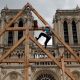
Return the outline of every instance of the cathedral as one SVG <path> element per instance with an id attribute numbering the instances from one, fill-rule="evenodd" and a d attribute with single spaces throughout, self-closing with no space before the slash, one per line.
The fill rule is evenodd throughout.
<path id="1" fill-rule="evenodd" d="M 21 9 L 10 9 L 6 6 L 7 7 L 3 7 L 5 8 L 1 10 L 0 25 L 0 30 L 6 29 L 7 30 L 0 38 L 0 57 L 4 56 L 6 52 L 7 53 L 8 53 L 10 48 L 15 44 L 17 44 L 16 41 L 20 40 L 25 34 L 25 30 L 24 32 L 25 26 L 27 29 L 26 23 L 27 25 L 28 17 L 31 23 L 29 24 L 32 26 L 31 29 L 35 28 L 35 30 L 30 31 L 30 33 L 33 37 L 36 30 L 37 31 L 36 27 L 37 27 L 38 24 L 36 19 L 35 21 L 33 14 L 30 12 L 29 8 L 22 12 L 24 13 L 10 25 L 11 28 L 15 28 L 19 27 L 23 29 L 24 30 L 11 30 L 5 27 L 9 24 L 9 23 L 20 10 L 21 12 Z M 52 23 L 53 21 L 53 29 L 56 33 L 56 34 L 60 36 L 64 42 L 70 46 L 75 52 L 75 53 L 79 58 L 80 56 L 80 21 L 80 8 L 78 6 L 74 9 L 70 10 L 56 10 L 55 17 L 54 16 Z M 62 69 L 58 67 L 58 65 L 53 62 L 49 59 L 50 60 L 47 60 L 48 56 L 38 47 L 31 41 L 30 41 L 29 45 L 30 51 L 29 50 L 29 55 L 28 57 L 33 59 L 30 61 L 29 68 L 29 72 L 28 74 L 29 80 L 71 80 L 69 76 L 65 74 L 65 73 Z M 24 80 L 24 66 L 23 61 L 24 57 L 25 47 L 24 48 L 25 43 L 23 41 L 19 46 L 14 49 L 15 50 L 10 52 L 12 53 L 8 55 L 0 64 L 0 80 Z M 48 45 L 47 48 L 52 54 L 51 55 L 56 58 L 56 61 L 58 58 L 58 62 L 60 58 L 61 60 L 62 55 L 63 55 L 65 59 L 64 64 L 65 68 L 67 68 L 73 75 L 75 79 L 76 80 L 80 80 L 80 63 L 76 61 L 76 60 L 73 55 L 70 54 L 70 53 L 60 41 L 53 35 L 52 36 L 52 45 Z M 34 61 L 34 59 L 45 59 L 45 61 Z M 19 60 L 18 63 L 16 63 L 12 60 Z M 42 45 L 43 47 L 45 46 L 43 45 Z M 10 60 L 9 61 L 9 62 L 6 61 Z M 62 63 L 60 62 L 59 62 L 60 64 Z"/>

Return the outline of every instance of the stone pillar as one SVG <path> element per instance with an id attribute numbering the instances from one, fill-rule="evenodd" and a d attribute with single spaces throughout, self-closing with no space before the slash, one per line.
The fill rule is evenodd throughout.
<path id="1" fill-rule="evenodd" d="M 15 43 L 18 39 L 18 31 L 14 31 L 14 38 L 13 43 Z M 15 22 L 14 27 L 18 27 L 18 22 Z"/>
<path id="2" fill-rule="evenodd" d="M 61 35 L 61 37 L 64 41 L 64 31 L 63 24 L 63 20 L 61 20 L 60 23 L 61 23 L 60 26 L 61 27 L 60 29 Z"/>
<path id="3" fill-rule="evenodd" d="M 58 34 L 56 35 L 59 35 L 64 41 L 64 33 L 62 20 L 59 20 L 58 23 Z"/>
<path id="4" fill-rule="evenodd" d="M 58 33 L 58 28 L 57 30 L 58 26 L 58 24 L 55 20 L 54 27 L 54 29 L 53 29 L 56 33 L 57 35 Z M 55 36 L 53 35 L 51 35 L 55 38 L 54 39 L 55 44 L 58 42 Z M 53 43 L 53 45 L 54 45 L 54 44 Z"/>
<path id="5" fill-rule="evenodd" d="M 72 29 L 72 25 L 71 20 L 68 24 L 68 30 L 69 40 L 69 44 L 74 44 L 73 41 L 73 36 Z"/>
<path id="6" fill-rule="evenodd" d="M 61 29 L 60 30 L 61 26 L 60 20 L 58 20 L 58 26 L 57 24 L 58 28 L 58 34 L 61 38 L 61 31 L 60 33 Z"/>
<path id="7" fill-rule="evenodd" d="M 1 43 L 7 45 L 8 43 L 8 32 L 5 32 L 4 34 L 3 32 L 2 39 Z M 4 29 L 5 28 L 7 24 L 5 23 L 4 18 L 2 24 L 2 29 Z"/>

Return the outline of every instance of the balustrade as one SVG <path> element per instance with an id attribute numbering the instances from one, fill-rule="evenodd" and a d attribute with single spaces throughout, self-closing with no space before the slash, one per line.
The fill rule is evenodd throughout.
<path id="1" fill-rule="evenodd" d="M 34 47 L 34 48 L 30 46 L 31 50 L 30 53 L 31 57 L 29 58 L 34 59 L 47 59 L 48 57 L 42 50 L 37 47 Z M 7 58 L 10 59 L 23 59 L 24 57 L 24 45 L 21 45 L 11 53 Z M 50 46 L 46 48 L 51 52 L 49 53 L 53 54 L 51 55 L 54 56 L 59 62 L 61 57 L 60 55 L 62 55 L 58 52 L 60 51 L 56 51 L 60 48 L 61 48 L 61 46 L 57 48 L 53 48 L 52 46 L 50 47 Z M 48 65 L 54 65 L 56 64 L 51 61 L 40 61 L 42 62 L 36 62 L 31 64 L 34 65 L 45 65 L 43 66 Z M 66 50 L 64 50 L 64 59 L 68 60 L 69 59 L 74 59 L 75 61 L 75 58 Z M 74 61 L 65 61 L 65 65 L 69 65 L 80 64 L 78 62 Z M 5 54 L 11 46 L 6 46 L 6 45 L 0 48 L 3 48 L 3 54 L 1 55 L 5 55 Z M 75 52 L 78 57 L 80 57 L 80 50 L 76 50 Z M 59 56 L 56 55 L 57 53 L 58 55 Z M 76 47 L 76 49 L 77 49 L 77 48 Z M 78 49 L 79 49 L 79 48 L 78 47 Z M 56 56 L 57 56 L 57 57 L 56 58 Z"/>

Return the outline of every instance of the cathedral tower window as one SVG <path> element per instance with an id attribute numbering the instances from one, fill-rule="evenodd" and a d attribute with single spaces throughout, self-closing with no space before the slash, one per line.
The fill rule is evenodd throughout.
<path id="1" fill-rule="evenodd" d="M 13 41 L 14 33 L 13 31 L 9 31 L 8 34 L 8 45 L 13 45 Z M 14 27 L 14 22 L 13 24 L 9 27 Z"/>
<path id="2" fill-rule="evenodd" d="M 77 44 L 78 43 L 77 34 L 76 24 L 74 20 L 72 22 L 72 27 L 73 39 L 74 44 Z"/>
<path id="3" fill-rule="evenodd" d="M 63 25 L 64 33 L 64 41 L 67 43 L 69 43 L 69 39 L 68 30 L 68 26 L 67 21 L 64 21 Z"/>
<path id="4" fill-rule="evenodd" d="M 23 35 L 23 31 L 18 31 L 18 41 Z M 23 27 L 23 23 L 22 18 L 19 22 L 18 27 Z"/>

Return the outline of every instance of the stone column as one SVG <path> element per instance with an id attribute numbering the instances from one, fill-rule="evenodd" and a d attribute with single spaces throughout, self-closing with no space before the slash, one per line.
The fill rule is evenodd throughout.
<path id="1" fill-rule="evenodd" d="M 68 24 L 68 30 L 69 40 L 69 44 L 74 44 L 73 41 L 73 36 L 72 29 L 72 25 L 71 20 Z"/>
<path id="2" fill-rule="evenodd" d="M 58 23 L 55 21 L 53 30 L 57 33 L 55 34 L 58 34 L 58 28 L 57 30 L 58 26 Z M 53 35 L 51 35 L 55 38 L 54 39 L 55 44 L 58 42 L 55 36 Z M 53 44 L 54 46 L 54 43 Z"/>
<path id="3" fill-rule="evenodd" d="M 61 35 L 60 33 L 62 39 L 64 40 L 64 31 L 63 24 L 63 20 L 61 19 L 60 23 L 62 23 L 60 25 L 61 29 L 60 27 L 60 31 Z"/>
<path id="4" fill-rule="evenodd" d="M 18 39 L 18 31 L 14 31 L 14 35 L 13 39 L 14 37 L 13 43 L 15 43 Z M 15 22 L 14 27 L 18 27 L 18 22 Z"/>
<path id="5" fill-rule="evenodd" d="M 3 33 L 2 38 L 1 36 L 2 40 L 1 43 L 7 45 L 8 43 L 8 32 L 4 32 L 6 33 Z M 3 18 L 2 25 L 2 29 L 4 29 L 5 28 L 7 24 L 5 22 Z"/>
<path id="6" fill-rule="evenodd" d="M 60 20 L 58 20 L 58 26 L 57 24 L 58 28 L 58 32 L 57 32 L 60 37 L 61 37 L 60 33 L 61 29 L 60 30 L 61 26 Z"/>
<path id="7" fill-rule="evenodd" d="M 62 20 L 59 20 L 58 23 L 58 34 L 56 35 L 59 35 L 64 41 L 64 33 Z"/>

